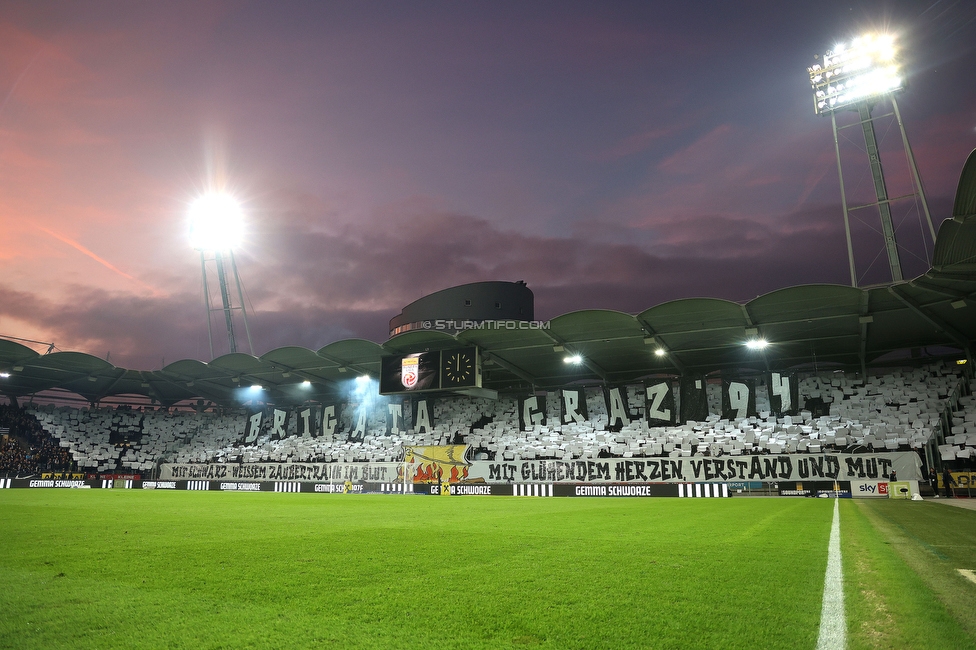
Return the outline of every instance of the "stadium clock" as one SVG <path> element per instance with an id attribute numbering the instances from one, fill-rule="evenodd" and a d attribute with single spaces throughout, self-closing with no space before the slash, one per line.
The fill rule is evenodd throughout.
<path id="1" fill-rule="evenodd" d="M 476 370 L 476 348 L 471 348 L 446 351 L 442 353 L 442 366 L 441 371 L 442 387 L 446 388 L 457 387 L 469 387 L 477 385 Z"/>

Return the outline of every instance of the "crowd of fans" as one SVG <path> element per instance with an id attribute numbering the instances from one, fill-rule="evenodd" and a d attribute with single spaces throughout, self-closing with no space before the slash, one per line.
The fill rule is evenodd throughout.
<path id="1" fill-rule="evenodd" d="M 69 471 L 75 468 L 73 459 L 69 451 L 61 447 L 59 442 L 43 429 L 34 416 L 10 405 L 0 405 L 0 428 L 9 430 L 0 441 L 0 475 L 5 474 L 11 476 L 28 476 L 43 472 L 58 472 Z"/>

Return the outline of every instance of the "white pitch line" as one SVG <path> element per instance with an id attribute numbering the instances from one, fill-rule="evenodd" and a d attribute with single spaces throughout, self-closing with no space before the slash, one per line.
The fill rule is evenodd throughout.
<path id="1" fill-rule="evenodd" d="M 958 572 L 964 577 L 972 582 L 976 583 L 976 574 L 973 570 L 963 569 L 957 569 Z"/>
<path id="2" fill-rule="evenodd" d="M 828 546 L 828 555 L 824 586 L 821 619 L 817 650 L 844 650 L 846 646 L 846 621 L 844 605 L 842 562 L 840 543 L 839 500 L 835 498 L 833 517 Z"/>

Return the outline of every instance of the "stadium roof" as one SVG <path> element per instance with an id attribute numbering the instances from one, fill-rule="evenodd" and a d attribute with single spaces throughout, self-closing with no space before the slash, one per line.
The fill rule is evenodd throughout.
<path id="1" fill-rule="evenodd" d="M 340 340 L 315 351 L 299 347 L 281 347 L 258 357 L 237 353 L 219 357 L 208 363 L 183 359 L 156 371 L 127 370 L 81 352 L 58 352 L 42 355 L 14 341 L 0 339 L 0 391 L 16 398 L 55 388 L 70 391 L 93 403 L 114 395 L 142 395 L 167 405 L 190 399 L 203 399 L 228 406 L 240 402 L 240 392 L 255 384 L 263 387 L 265 400 L 274 403 L 300 403 L 333 395 L 344 381 L 364 374 L 379 377 L 381 356 L 476 345 L 483 351 L 483 387 L 500 391 L 558 387 L 574 383 L 623 383 L 654 375 L 738 371 L 784 370 L 816 364 L 860 369 L 893 351 L 939 345 L 961 350 L 971 362 L 976 332 L 976 155 L 974 151 L 963 169 L 952 216 L 940 225 L 931 270 L 913 280 L 865 288 L 830 285 L 802 285 L 774 291 L 743 304 L 712 298 L 680 299 L 657 305 L 635 315 L 607 310 L 587 310 L 568 313 L 551 320 L 547 329 L 468 329 L 454 335 L 439 331 L 411 330 L 381 344 L 359 339 Z M 746 348 L 745 342 L 760 336 L 770 343 L 763 351 Z M 579 366 L 563 362 L 569 353 L 583 356 Z M 661 357 L 654 353 L 659 346 L 667 352 Z"/>

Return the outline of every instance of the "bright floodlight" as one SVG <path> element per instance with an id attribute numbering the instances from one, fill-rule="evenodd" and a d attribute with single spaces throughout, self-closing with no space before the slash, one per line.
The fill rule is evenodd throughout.
<path id="1" fill-rule="evenodd" d="M 768 341 L 762 338 L 752 339 L 746 342 L 747 347 L 752 350 L 763 350 L 769 345 Z"/>
<path id="2" fill-rule="evenodd" d="M 361 383 L 365 383 L 370 381 L 370 376 L 368 375 L 361 375 L 356 378 L 357 382 Z"/>
<path id="3" fill-rule="evenodd" d="M 577 355 L 568 356 L 564 358 L 564 362 L 570 364 L 577 365 L 581 364 L 583 360 L 581 356 L 577 354 Z"/>
<path id="4" fill-rule="evenodd" d="M 662 357 L 666 355 L 666 351 L 664 348 L 658 347 L 660 348 L 655 349 L 654 354 L 659 357 Z"/>
<path id="5" fill-rule="evenodd" d="M 243 216 L 240 206 L 233 197 L 220 193 L 208 193 L 193 202 L 189 210 L 190 232 L 190 243 L 194 249 L 204 251 L 227 251 L 239 247 L 243 237 Z"/>
<path id="6" fill-rule="evenodd" d="M 854 39 L 849 43 L 837 45 L 833 51 L 826 51 L 821 64 L 816 64 L 808 69 L 811 84 L 814 91 L 815 110 L 818 115 L 842 109 L 868 98 L 898 91 L 904 87 L 898 60 L 898 55 L 893 36 L 884 34 L 866 34 Z"/>
<path id="7" fill-rule="evenodd" d="M 0 378 L 9 378 L 10 376 L 10 374 L 6 372 L 0 372 Z"/>
<path id="8" fill-rule="evenodd" d="M 263 386 L 256 384 L 255 385 L 251 385 L 249 388 L 251 391 L 258 392 L 263 390 Z"/>
<path id="9" fill-rule="evenodd" d="M 300 384 L 302 388 L 310 388 L 312 384 L 309 380 L 305 380 Z"/>

